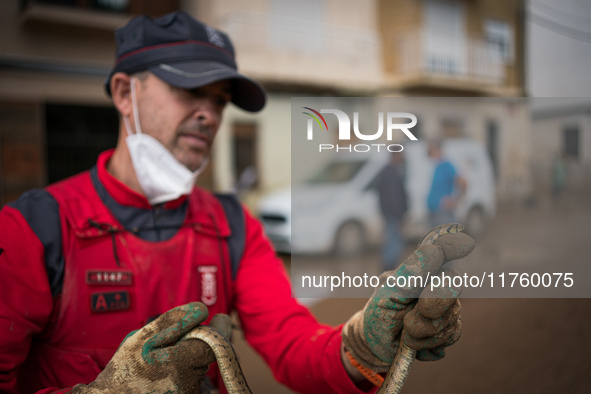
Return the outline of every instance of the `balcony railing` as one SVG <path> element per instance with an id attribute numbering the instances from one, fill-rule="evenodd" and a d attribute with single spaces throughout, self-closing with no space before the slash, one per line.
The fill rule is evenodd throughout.
<path id="1" fill-rule="evenodd" d="M 424 77 L 428 76 L 486 84 L 492 84 L 496 85 L 503 84 L 505 80 L 505 64 L 497 47 L 490 44 L 481 39 L 472 38 L 468 37 L 462 40 L 451 40 L 440 37 L 433 37 L 422 31 L 407 31 L 397 35 L 396 47 L 399 58 L 398 68 L 395 72 L 396 76 L 405 78 L 412 77 Z"/>

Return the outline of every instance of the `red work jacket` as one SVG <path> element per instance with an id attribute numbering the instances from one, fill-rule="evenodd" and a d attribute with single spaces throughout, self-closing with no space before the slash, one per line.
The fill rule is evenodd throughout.
<path id="1" fill-rule="evenodd" d="M 230 276 L 228 251 L 224 240 L 231 232 L 220 203 L 209 193 L 196 189 L 191 193 L 184 223 L 172 238 L 161 242 L 144 241 L 122 227 L 102 202 L 87 172 L 46 188 L 58 203 L 60 222 L 61 241 L 65 265 L 62 291 L 53 298 L 44 259 L 48 252 L 22 212 L 9 206 L 0 210 L 0 392 L 50 392 L 55 389 L 93 381 L 109 361 L 123 338 L 131 331 L 142 327 L 148 319 L 186 302 L 201 301 L 207 304 L 211 315 L 237 309 L 245 338 L 266 361 L 278 380 L 300 393 L 359 393 L 345 372 L 340 359 L 341 329 L 319 324 L 306 308 L 291 297 L 291 288 L 283 265 L 276 257 L 258 222 L 245 210 L 245 248 L 235 280 Z M 115 199 L 140 200 L 147 204 L 145 198 L 126 188 L 106 172 L 106 165 L 110 152 L 99 157 L 98 172 L 100 180 Z"/>
<path id="2" fill-rule="evenodd" d="M 121 226 L 102 203 L 91 184 L 89 172 L 47 188 L 60 206 L 61 229 L 65 267 L 62 292 L 55 298 L 51 317 L 42 334 L 33 343 L 21 376 L 32 376 L 36 370 L 39 377 L 32 388 L 38 389 L 52 385 L 67 387 L 80 382 L 91 382 L 108 363 L 122 339 L 131 331 L 145 324 L 148 319 L 186 302 L 199 300 L 207 305 L 211 315 L 230 310 L 231 297 L 229 293 L 231 280 L 227 262 L 229 258 L 224 242 L 230 231 L 221 205 L 213 196 L 196 188 L 189 197 L 190 201 L 185 221 L 173 238 L 163 242 L 145 241 Z M 34 383 L 27 379 L 20 380 L 26 383 Z"/>

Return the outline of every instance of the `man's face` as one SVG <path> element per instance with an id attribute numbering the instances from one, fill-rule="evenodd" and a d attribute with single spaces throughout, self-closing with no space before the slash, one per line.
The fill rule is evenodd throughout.
<path id="1" fill-rule="evenodd" d="M 150 135 L 155 138 L 161 143 L 174 155 L 176 159 L 190 170 L 195 171 L 201 166 L 210 153 L 212 144 L 222 119 L 222 113 L 227 103 L 231 100 L 230 81 L 219 81 L 196 89 L 186 90 L 172 86 L 149 73 L 145 81 L 137 80 L 136 85 L 137 99 L 141 128 L 142 132 Z"/>

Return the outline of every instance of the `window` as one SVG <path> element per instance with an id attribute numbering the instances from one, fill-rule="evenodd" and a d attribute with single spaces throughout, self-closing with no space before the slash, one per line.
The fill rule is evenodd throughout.
<path id="1" fill-rule="evenodd" d="M 506 21 L 490 18 L 485 21 L 485 38 L 491 49 L 499 53 L 501 57 L 504 61 L 509 62 L 513 60 L 513 33 L 512 29 Z"/>
<path id="2" fill-rule="evenodd" d="M 43 151 L 43 140 L 42 107 L 36 102 L 26 102 L 0 101 L 0 205 L 17 199 L 21 194 L 30 189 L 42 187 L 46 184 L 45 174 L 46 170 Z"/>
<path id="3" fill-rule="evenodd" d="M 441 125 L 441 137 L 445 139 L 452 138 L 461 138 L 465 137 L 464 126 L 463 119 L 459 118 L 450 117 L 442 118 Z"/>
<path id="4" fill-rule="evenodd" d="M 571 125 L 564 128 L 563 135 L 563 153 L 568 157 L 573 159 L 578 160 L 579 156 L 579 125 Z"/>
<path id="5" fill-rule="evenodd" d="M 457 1 L 435 0 L 425 0 L 425 24 L 423 40 L 424 40 L 424 65 L 428 70 L 436 73 L 451 74 L 464 74 L 466 71 L 466 53 L 467 43 L 464 5 Z"/>
<path id="6" fill-rule="evenodd" d="M 234 139 L 233 143 L 234 153 L 234 172 L 236 179 L 236 188 L 238 192 L 248 190 L 258 186 L 258 170 L 257 166 L 256 131 L 256 125 L 248 123 L 236 123 L 234 126 Z"/>

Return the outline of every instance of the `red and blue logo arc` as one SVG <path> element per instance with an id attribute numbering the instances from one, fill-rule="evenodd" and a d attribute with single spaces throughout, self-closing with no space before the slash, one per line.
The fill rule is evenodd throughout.
<path id="1" fill-rule="evenodd" d="M 308 112 L 301 112 L 313 118 L 319 125 L 322 130 L 322 125 L 319 120 L 318 117 L 322 120 L 327 131 L 328 131 L 328 128 L 327 123 L 322 115 L 317 111 L 309 107 L 301 107 L 308 110 L 314 113 L 316 116 Z"/>

